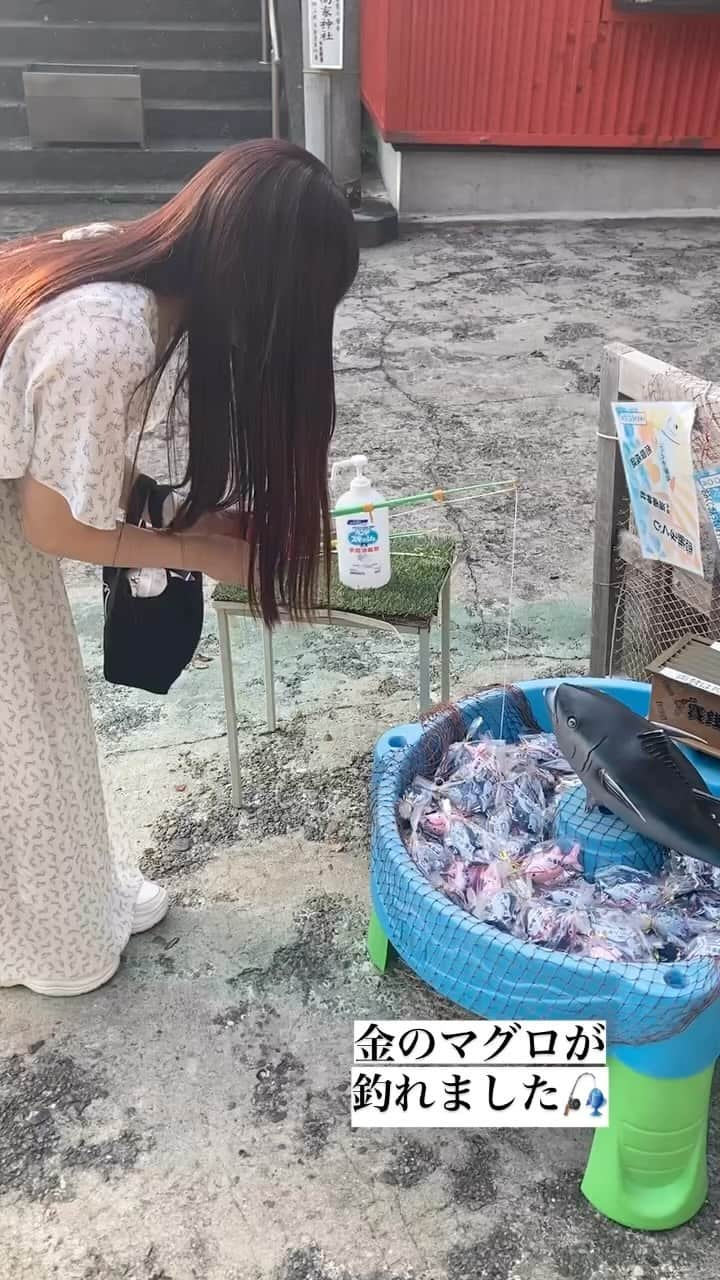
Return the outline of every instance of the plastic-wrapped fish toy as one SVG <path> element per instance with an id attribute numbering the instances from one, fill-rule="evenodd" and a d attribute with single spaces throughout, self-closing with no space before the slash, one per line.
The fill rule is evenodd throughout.
<path id="1" fill-rule="evenodd" d="M 598 956 L 598 942 L 601 950 L 604 944 L 619 954 L 619 958 L 626 961 L 646 961 L 652 958 L 652 945 L 635 917 L 628 913 L 614 908 L 598 907 L 590 913 L 591 934 L 588 940 L 591 947 L 594 942 L 596 948 L 591 952 L 598 958 L 605 958 Z"/>
<path id="2" fill-rule="evenodd" d="M 421 820 L 422 830 L 433 838 L 442 841 L 447 848 L 454 851 L 467 862 L 475 860 L 476 851 L 482 847 L 482 832 L 453 810 L 447 798 L 440 801 L 440 809 L 424 813 Z"/>
<path id="3" fill-rule="evenodd" d="M 524 735 L 520 738 L 519 745 L 528 760 L 534 763 L 542 770 L 557 774 L 568 774 L 573 772 L 572 767 L 561 753 L 554 735 L 542 733 L 534 735 Z"/>
<path id="4" fill-rule="evenodd" d="M 685 855 L 671 854 L 671 870 L 681 875 L 689 876 L 699 888 L 706 888 L 720 890 L 720 868 Z"/>
<path id="5" fill-rule="evenodd" d="M 575 844 L 565 856 L 558 845 L 549 846 L 534 850 L 524 865 L 524 872 L 533 883 L 546 886 L 558 885 L 566 883 L 583 870 L 579 861 L 580 847 Z"/>
<path id="6" fill-rule="evenodd" d="M 466 898 L 468 907 L 473 910 L 477 902 L 483 896 L 483 886 L 484 878 L 487 868 L 487 864 L 478 863 L 474 863 L 466 867 Z"/>
<path id="7" fill-rule="evenodd" d="M 436 840 L 444 842 L 450 831 L 452 824 L 452 815 L 441 809 L 437 810 L 426 811 L 421 818 L 420 825 L 425 833 L 429 835 Z"/>
<path id="8" fill-rule="evenodd" d="M 495 809 L 487 819 L 486 828 L 487 832 L 501 842 L 506 842 L 510 840 L 514 827 L 512 812 L 509 808 L 505 807 Z"/>
<path id="9" fill-rule="evenodd" d="M 652 929 L 660 938 L 664 942 L 670 941 L 676 944 L 681 950 L 688 945 L 696 937 L 713 929 L 712 923 L 697 916 L 691 916 L 684 912 L 666 909 L 653 916 L 651 922 Z"/>
<path id="10" fill-rule="evenodd" d="M 523 934 L 529 941 L 546 946 L 560 949 L 567 940 L 568 930 L 565 912 L 549 903 L 533 900 L 528 906 L 522 917 Z"/>
<path id="11" fill-rule="evenodd" d="M 437 789 L 438 793 L 447 799 L 459 813 L 469 816 L 486 815 L 492 807 L 496 791 L 497 784 L 489 778 L 473 777 L 466 779 L 461 779 L 454 775 L 446 782 L 439 785 Z"/>
<path id="12" fill-rule="evenodd" d="M 508 857 L 504 859 L 500 857 L 490 862 L 486 867 L 483 878 L 482 892 L 483 896 L 489 897 L 503 890 L 515 872 L 515 866 Z"/>
<path id="13" fill-rule="evenodd" d="M 662 882 L 662 891 L 664 899 L 669 902 L 685 898 L 696 891 L 700 883 L 692 873 L 679 874 L 671 872 Z"/>
<path id="14" fill-rule="evenodd" d="M 475 743 L 465 741 L 451 744 L 446 751 L 436 773 L 436 782 L 443 783 L 454 777 L 465 778 L 484 776 L 493 776 L 498 780 L 504 774 L 501 760 L 507 745 L 486 739 Z"/>
<path id="15" fill-rule="evenodd" d="M 421 808 L 427 809 L 432 805 L 435 791 L 434 784 L 417 776 L 412 786 L 401 799 L 398 805 L 398 814 L 402 821 L 413 825 L 413 817 L 417 810 Z"/>
<path id="16" fill-rule="evenodd" d="M 620 948 L 609 942 L 606 938 L 590 933 L 585 942 L 584 953 L 589 958 L 615 962 L 624 960 L 626 958 Z"/>
<path id="17" fill-rule="evenodd" d="M 665 901 L 661 883 L 657 878 L 641 870 L 620 865 L 607 867 L 598 872 L 596 878 L 597 890 L 608 905 L 636 912 L 650 913 L 661 908 Z"/>
<path id="18" fill-rule="evenodd" d="M 412 860 L 421 872 L 435 888 L 441 887 L 445 873 L 453 858 L 443 846 L 427 840 L 420 836 L 415 838 L 408 847 Z"/>
<path id="19" fill-rule="evenodd" d="M 549 816 L 544 789 L 538 777 L 526 772 L 519 775 L 515 781 L 511 796 L 511 810 L 514 821 L 530 833 L 540 839 L 544 837 L 549 824 Z"/>
<path id="20" fill-rule="evenodd" d="M 720 896 L 713 891 L 711 892 L 699 892 L 694 898 L 694 903 L 700 916 L 718 926 L 720 926 Z"/>
<path id="21" fill-rule="evenodd" d="M 685 955 L 685 960 L 692 960 L 705 957 L 720 960 L 720 933 L 716 932 L 701 935 L 692 941 Z"/>
<path id="22" fill-rule="evenodd" d="M 449 897 L 463 905 L 467 889 L 467 866 L 460 857 L 455 856 L 449 863 L 442 876 L 441 886 L 443 890 Z"/>
<path id="23" fill-rule="evenodd" d="M 519 900 L 516 894 L 508 889 L 500 890 L 489 896 L 485 895 L 479 898 L 475 905 L 473 913 L 479 919 L 486 923 L 490 923 L 504 932 L 512 932 L 515 921 L 519 911 Z"/>
<path id="24" fill-rule="evenodd" d="M 544 890 L 542 895 L 545 900 L 566 911 L 589 911 L 592 905 L 595 894 L 595 886 L 583 879 L 577 879 L 563 887 L 554 887 Z"/>
<path id="25" fill-rule="evenodd" d="M 511 837 L 499 836 L 487 828 L 482 835 L 482 855 L 485 861 L 490 862 L 496 859 L 508 860 L 519 865 L 525 852 L 527 842 Z"/>

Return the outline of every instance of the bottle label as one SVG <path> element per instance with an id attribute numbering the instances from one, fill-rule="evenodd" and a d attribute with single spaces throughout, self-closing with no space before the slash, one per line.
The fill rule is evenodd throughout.
<path id="1" fill-rule="evenodd" d="M 346 544 L 348 559 L 348 571 L 351 576 L 362 580 L 376 577 L 383 573 L 384 565 L 381 553 L 381 532 L 369 515 L 359 514 L 347 519 L 346 528 Z"/>
<path id="2" fill-rule="evenodd" d="M 370 525 L 365 527 L 352 529 L 348 532 L 348 542 L 351 548 L 365 548 L 374 547 L 379 541 L 379 535 L 376 529 Z"/>

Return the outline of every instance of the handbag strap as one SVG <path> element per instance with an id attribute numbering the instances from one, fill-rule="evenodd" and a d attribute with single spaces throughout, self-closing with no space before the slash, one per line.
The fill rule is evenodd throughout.
<path id="1" fill-rule="evenodd" d="M 154 491 L 157 487 L 156 482 L 146 475 L 138 474 L 133 483 L 128 498 L 126 516 L 126 523 L 137 526 L 142 522 Z"/>

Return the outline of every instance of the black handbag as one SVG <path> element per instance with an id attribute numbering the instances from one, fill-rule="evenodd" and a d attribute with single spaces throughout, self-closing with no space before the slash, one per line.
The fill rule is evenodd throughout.
<path id="1" fill-rule="evenodd" d="M 140 570 L 105 566 L 103 570 L 104 619 L 104 675 L 107 682 L 165 695 L 192 660 L 200 640 L 204 618 L 204 600 L 202 574 L 169 570 Z M 126 522 L 142 528 L 162 529 L 169 522 L 164 519 L 164 507 L 173 487 L 158 484 L 147 476 L 138 475 L 133 485 L 127 507 Z"/>

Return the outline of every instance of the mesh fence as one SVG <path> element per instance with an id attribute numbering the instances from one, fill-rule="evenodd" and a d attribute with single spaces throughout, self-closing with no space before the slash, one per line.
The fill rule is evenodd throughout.
<path id="1" fill-rule="evenodd" d="M 518 692 L 493 689 L 446 709 L 426 724 L 422 737 L 412 746 L 389 751 L 375 771 L 373 791 L 372 887 L 374 906 L 388 936 L 404 960 L 437 991 L 473 1014 L 498 1019 L 605 1018 L 611 1039 L 616 1043 L 639 1044 L 661 1040 L 682 1030 L 720 995 L 720 965 L 713 955 L 676 963 L 640 962 L 592 957 L 522 939 L 468 911 L 465 888 L 434 884 L 410 856 L 397 805 L 417 777 L 434 778 L 447 747 L 462 738 L 479 715 L 484 733 L 510 741 L 549 725 L 541 707 Z M 649 848 L 612 815 L 597 811 L 579 816 L 581 837 L 586 849 L 607 861 L 646 870 L 657 869 L 665 851 Z"/>
<path id="2" fill-rule="evenodd" d="M 690 633 L 720 639 L 720 563 L 717 540 L 703 503 L 698 494 L 698 511 L 703 573 L 701 577 L 659 563 L 643 560 L 626 490 L 613 534 L 614 563 L 611 578 L 616 600 L 612 646 L 608 674 L 622 674 L 632 679 L 647 680 L 649 664 Z M 692 461 L 696 471 L 720 465 L 720 400 L 717 387 L 666 365 L 664 372 L 656 373 L 647 383 L 646 399 L 653 401 L 686 401 L 695 403 L 696 413 L 691 436 Z M 598 487 L 605 482 L 606 476 L 598 473 Z"/>
<path id="3" fill-rule="evenodd" d="M 709 545 L 705 550 L 706 578 L 700 578 L 662 564 L 642 559 L 631 515 L 626 512 L 624 521 L 617 532 L 614 579 L 617 590 L 617 601 L 614 620 L 610 673 L 641 681 L 648 679 L 648 666 L 662 654 L 689 634 L 715 638 L 720 634 L 720 596 L 714 596 L 713 581 L 718 567 L 716 553 Z"/>

